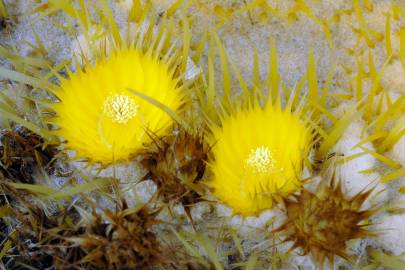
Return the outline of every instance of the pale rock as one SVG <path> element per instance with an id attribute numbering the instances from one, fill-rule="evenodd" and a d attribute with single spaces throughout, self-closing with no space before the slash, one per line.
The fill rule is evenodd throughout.
<path id="1" fill-rule="evenodd" d="M 376 172 L 370 173 L 362 173 L 361 171 L 367 170 L 376 167 L 377 161 L 374 157 L 368 154 L 363 155 L 354 159 L 345 161 L 345 157 L 349 157 L 356 154 L 364 152 L 360 147 L 354 147 L 366 136 L 362 135 L 365 131 L 366 123 L 358 117 L 351 123 L 333 148 L 333 150 L 338 155 L 343 155 L 344 162 L 337 169 L 337 177 L 342 180 L 343 188 L 346 195 L 350 197 L 366 189 L 376 187 L 373 193 L 375 194 L 384 189 L 384 184 L 377 184 L 380 179 L 380 175 Z M 335 110 L 339 111 L 334 115 L 338 117 L 349 107 L 354 105 L 353 103 L 348 103 L 342 105 Z M 361 146 L 372 151 L 376 151 L 374 147 L 369 141 Z M 384 199 L 384 192 L 378 196 L 377 202 Z M 366 201 L 365 206 L 366 207 L 370 206 L 369 201 Z"/>
<path id="2" fill-rule="evenodd" d="M 80 178 L 80 172 L 91 178 L 117 178 L 120 182 L 120 188 L 123 193 L 122 194 L 129 206 L 136 207 L 141 203 L 145 203 L 152 198 L 152 196 L 156 193 L 157 189 L 156 185 L 150 180 L 140 181 L 146 174 L 146 172 L 140 164 L 134 161 L 114 164 L 110 165 L 105 168 L 102 168 L 98 165 L 94 165 L 87 168 L 87 162 L 73 161 L 70 163 L 74 173 Z M 68 154 L 72 158 L 74 157 L 74 153 L 70 150 Z"/>
<path id="3" fill-rule="evenodd" d="M 373 103 L 375 107 L 379 106 L 379 103 L 382 97 L 383 100 L 381 109 L 381 113 L 383 113 L 387 111 L 388 107 L 387 98 L 387 94 L 392 104 L 396 102 L 401 96 L 401 94 L 397 92 L 391 91 L 386 91 L 388 92 L 383 92 L 376 95 L 374 99 L 374 103 Z"/>
<path id="4" fill-rule="evenodd" d="M 394 60 L 392 63 L 387 66 L 382 76 L 381 81 L 382 85 L 386 90 L 394 92 L 401 94 L 405 94 L 405 72 L 404 65 L 398 60 Z"/>
<path id="5" fill-rule="evenodd" d="M 202 71 L 200 67 L 195 64 L 193 60 L 189 57 L 187 59 L 186 71 L 185 76 L 184 75 L 185 80 L 192 80 L 196 78 L 196 77 L 202 73 Z"/>
<path id="6" fill-rule="evenodd" d="M 107 54 L 110 50 L 111 45 L 109 39 L 95 38 L 101 33 L 98 33 L 96 27 L 91 27 L 86 34 L 82 33 L 78 35 L 78 36 L 72 43 L 72 49 L 73 53 L 77 58 L 83 65 L 85 59 L 91 62 L 89 63 L 94 63 L 94 57 L 96 52 L 101 49 L 101 46 L 105 46 Z"/>
<path id="7" fill-rule="evenodd" d="M 35 109 L 35 104 L 31 100 L 31 95 L 29 87 L 23 84 L 18 83 L 8 84 L 4 83 L 4 88 L 0 88 L 0 92 L 10 99 L 11 103 L 12 104 L 8 104 L 8 101 L 0 96 L 0 101 L 6 104 L 11 106 L 14 111 L 11 113 L 15 113 L 18 116 L 26 120 L 33 121 L 31 122 L 37 123 L 38 117 L 31 112 Z M 8 120 L 3 114 L 0 109 L 0 129 L 5 126 Z"/>
<path id="8" fill-rule="evenodd" d="M 130 11 L 133 5 L 133 0 L 119 0 L 117 4 L 120 9 L 124 14 L 128 14 Z"/>
<path id="9" fill-rule="evenodd" d="M 391 151 L 391 156 L 402 165 L 403 168 L 405 168 L 405 136 L 402 136 L 398 141 L 393 147 Z"/>
<path id="10" fill-rule="evenodd" d="M 405 242 L 403 236 L 405 229 L 405 214 L 389 214 L 385 213 L 380 215 L 372 221 L 374 224 L 373 229 L 380 233 L 376 238 L 370 240 L 370 243 L 376 243 L 377 247 L 381 247 L 385 250 L 389 251 L 395 255 L 400 255 L 404 252 L 405 248 Z"/>
<path id="11" fill-rule="evenodd" d="M 260 235 L 259 231 L 263 232 L 267 231 L 267 232 L 280 226 L 285 219 L 285 214 L 280 208 L 276 207 L 272 209 L 264 211 L 257 216 L 248 217 L 244 217 L 239 215 L 234 215 L 232 209 L 222 204 L 218 204 L 216 208 L 217 210 L 218 216 L 224 218 L 229 226 L 236 229 L 242 235 L 243 235 L 251 240 L 256 238 L 258 240 L 260 239 Z"/>

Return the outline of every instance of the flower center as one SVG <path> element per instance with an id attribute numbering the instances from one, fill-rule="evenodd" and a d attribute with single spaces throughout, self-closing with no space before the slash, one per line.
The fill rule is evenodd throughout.
<path id="1" fill-rule="evenodd" d="M 113 122 L 121 124 L 126 124 L 130 120 L 135 117 L 138 112 L 138 106 L 132 98 L 126 95 L 120 94 L 113 94 L 115 95 L 108 96 L 104 102 L 102 109 L 103 113 L 113 120 Z"/>
<path id="2" fill-rule="evenodd" d="M 248 157 L 245 161 L 246 166 L 254 171 L 255 173 L 260 174 L 269 174 L 275 168 L 276 162 L 270 150 L 267 146 L 261 146 L 254 149 L 252 149 Z"/>

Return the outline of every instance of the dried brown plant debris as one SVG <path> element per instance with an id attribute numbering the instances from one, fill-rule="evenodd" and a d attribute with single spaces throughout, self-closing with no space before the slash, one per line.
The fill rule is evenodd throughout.
<path id="1" fill-rule="evenodd" d="M 376 234 L 367 229 L 367 220 L 378 211 L 375 209 L 362 210 L 362 206 L 371 193 L 373 189 L 366 190 L 357 194 L 351 198 L 347 198 L 342 190 L 341 181 L 336 181 L 334 173 L 330 182 L 321 182 L 315 194 L 305 189 L 304 188 L 300 194 L 284 200 L 287 217 L 286 222 L 274 231 L 283 231 L 286 235 L 285 241 L 293 241 L 294 243 L 290 250 L 301 249 L 303 255 L 311 254 L 314 262 L 318 265 L 319 269 L 323 269 L 326 258 L 332 268 L 335 255 L 339 256 L 352 263 L 352 258 L 347 252 L 347 242 L 350 240 L 373 236 Z"/>
<path id="2" fill-rule="evenodd" d="M 13 31 L 17 23 L 17 21 L 16 17 L 7 17 L 9 18 L 0 17 L 0 32 L 4 33 L 8 35 L 10 35 Z"/>
<path id="3" fill-rule="evenodd" d="M 63 210 L 50 213 L 40 206 L 36 206 L 28 201 L 19 201 L 19 205 L 8 206 L 9 211 L 8 216 L 0 219 L 5 226 L 1 232 L 5 238 L 11 242 L 10 248 L 2 259 L 3 264 L 9 269 L 19 269 L 23 266 L 33 267 L 37 269 L 58 269 L 69 268 L 77 260 L 84 256 L 84 252 L 78 248 L 71 246 L 65 237 L 71 237 L 81 233 L 82 229 L 76 225 L 80 217 L 78 213 L 72 208 L 63 208 Z"/>
<path id="4" fill-rule="evenodd" d="M 170 237 L 164 227 L 165 223 L 157 218 L 161 209 L 151 209 L 150 202 L 139 208 L 129 208 L 123 199 L 120 204 L 117 205 L 120 210 L 114 212 L 104 208 L 99 214 L 94 210 L 90 213 L 86 213 L 87 217 L 81 234 L 74 237 L 65 238 L 71 242 L 73 247 L 78 247 L 86 254 L 74 264 L 76 268 L 85 269 L 186 269 L 206 269 L 198 262 L 193 261 L 193 257 L 188 254 L 182 247 L 180 243 L 173 241 L 174 237 Z"/>
<path id="5" fill-rule="evenodd" d="M 2 176 L 17 182 L 30 183 L 34 183 L 33 175 L 38 168 L 50 171 L 55 156 L 58 152 L 54 146 L 50 145 L 44 145 L 44 140 L 38 135 L 20 126 L 18 126 L 11 130 L 5 130 L 0 132 L 0 177 Z"/>
<path id="6" fill-rule="evenodd" d="M 11 243 L 4 256 L 1 260 L 8 269 L 21 269 L 22 266 L 33 267 L 37 269 L 193 269 L 207 269 L 185 251 L 183 247 L 157 217 L 161 209 L 153 210 L 149 203 L 139 208 L 129 208 L 123 200 L 116 204 L 117 210 L 101 209 L 89 198 L 82 197 L 81 207 L 73 207 L 73 203 L 67 206 L 59 205 L 54 205 L 52 214 L 44 208 L 30 204 L 28 199 L 24 197 L 19 203 L 12 206 L 4 203 L 7 208 L 7 215 L 0 218 L 1 238 Z"/>
<path id="7" fill-rule="evenodd" d="M 198 183 L 204 175 L 206 166 L 205 161 L 207 157 L 208 149 L 204 144 L 203 138 L 190 134 L 181 129 L 173 131 L 173 134 L 160 139 L 156 139 L 152 149 L 140 155 L 141 159 L 141 163 L 149 172 L 143 179 L 150 179 L 155 182 L 158 188 L 158 195 L 162 198 L 164 202 L 171 202 L 180 203 L 185 206 L 189 206 L 202 200 L 201 195 L 203 189 Z"/>
<path id="8" fill-rule="evenodd" d="M 17 16 L 11 15 L 9 13 L 3 0 L 0 0 L 0 33 L 11 34 L 12 30 L 16 24 L 17 22 Z"/>
<path id="9" fill-rule="evenodd" d="M 90 213 L 81 208 L 80 215 L 73 207 L 69 207 L 52 215 L 47 215 L 42 208 L 29 206 L 16 208 L 11 211 L 7 223 L 2 219 L 1 227 L 6 229 L 1 233 L 13 243 L 2 260 L 7 269 L 20 269 L 21 264 L 39 269 L 189 269 L 202 269 L 189 258 L 186 253 L 172 247 L 168 244 L 161 240 L 161 235 L 154 234 L 152 227 L 162 223 L 156 217 L 160 210 L 152 210 L 146 205 L 138 209 L 130 209 L 122 202 L 122 209 L 115 212 L 104 208 L 99 214 L 94 208 Z"/>
<path id="10" fill-rule="evenodd" d="M 168 254 L 166 249 L 153 231 L 152 227 L 162 223 L 156 217 L 161 210 L 152 210 L 146 205 L 139 209 L 129 209 L 124 201 L 121 210 L 114 212 L 104 208 L 101 213 L 97 213 L 94 209 L 91 214 L 87 213 L 88 217 L 82 234 L 74 237 L 68 238 L 72 245 L 78 247 L 85 252 L 85 256 L 75 263 L 83 269 L 153 269 L 157 266 L 168 265 L 174 261 L 175 254 Z"/>

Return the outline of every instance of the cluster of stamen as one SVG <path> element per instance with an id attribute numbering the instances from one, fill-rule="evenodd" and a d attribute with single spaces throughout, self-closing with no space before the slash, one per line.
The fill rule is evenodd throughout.
<path id="1" fill-rule="evenodd" d="M 138 112 L 138 106 L 132 98 L 126 95 L 120 94 L 115 94 L 107 97 L 102 107 L 102 110 L 105 115 L 112 119 L 113 122 L 121 124 L 125 124 L 133 118 L 135 117 Z"/>
<path id="2" fill-rule="evenodd" d="M 248 157 L 245 161 L 246 167 L 252 169 L 255 173 L 260 174 L 268 174 L 275 169 L 276 162 L 273 157 L 273 155 L 270 149 L 266 146 L 261 146 L 254 149 L 252 149 Z"/>

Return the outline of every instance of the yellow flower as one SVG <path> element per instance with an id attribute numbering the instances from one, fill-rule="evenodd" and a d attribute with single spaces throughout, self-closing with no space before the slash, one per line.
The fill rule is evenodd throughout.
<path id="1" fill-rule="evenodd" d="M 78 158 L 86 158 L 104 164 L 128 159 L 131 155 L 150 141 L 148 133 L 161 136 L 173 122 L 169 115 L 159 108 L 129 91 L 128 89 L 132 89 L 161 103 L 173 111 L 177 111 L 183 102 L 183 95 L 178 84 L 179 78 L 175 77 L 173 68 L 169 64 L 150 53 L 144 53 L 138 49 L 122 49 L 110 53 L 110 57 L 101 59 L 93 66 L 87 66 L 84 71 L 80 71 L 76 74 L 70 74 L 69 78 L 62 80 L 57 95 L 61 101 L 52 105 L 57 115 L 52 121 L 60 128 L 54 132 L 65 140 L 66 148 L 76 150 Z"/>
<path id="2" fill-rule="evenodd" d="M 263 210 L 271 208 L 275 200 L 284 197 L 300 188 L 300 178 L 304 159 L 308 153 L 309 148 L 312 143 L 312 136 L 307 124 L 300 116 L 300 111 L 292 112 L 290 108 L 284 110 L 278 105 L 268 104 L 264 109 L 257 105 L 247 109 L 240 109 L 221 119 L 221 124 L 212 128 L 213 140 L 213 158 L 209 163 L 214 175 L 212 180 L 207 184 L 214 189 L 214 195 L 233 209 L 236 214 L 240 214 L 245 216 L 258 214 Z"/>

